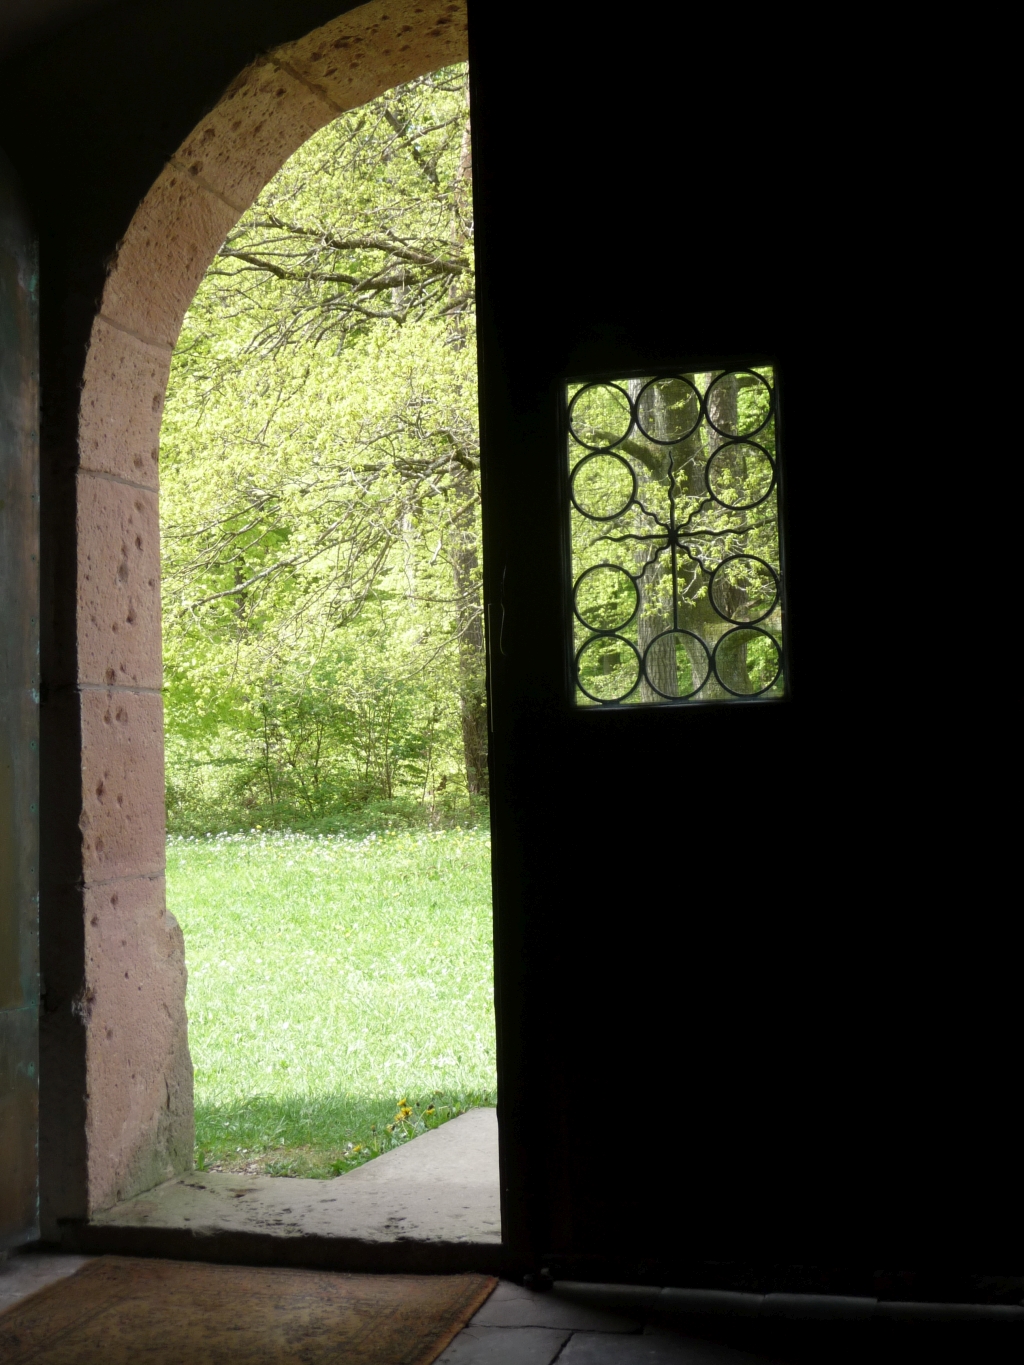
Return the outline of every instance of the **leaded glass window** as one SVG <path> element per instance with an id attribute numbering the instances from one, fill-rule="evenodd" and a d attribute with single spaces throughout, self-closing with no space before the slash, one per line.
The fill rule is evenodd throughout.
<path id="1" fill-rule="evenodd" d="M 572 570 L 573 659 L 576 703 L 583 706 L 778 698 L 784 691 L 783 584 L 779 521 L 778 404 L 773 366 L 756 365 L 725 371 L 668 373 L 567 384 L 569 488 Z"/>

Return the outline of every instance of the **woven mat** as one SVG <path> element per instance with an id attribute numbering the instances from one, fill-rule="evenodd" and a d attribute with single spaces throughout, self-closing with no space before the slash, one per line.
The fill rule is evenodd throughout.
<path id="1" fill-rule="evenodd" d="M 75 1274 L 33 1294 L 0 1315 L 0 1362 L 6 1365 L 178 1365 L 406 1365 L 430 1365 L 487 1298 L 497 1281 L 484 1275 L 364 1275 L 278 1268 L 263 1268 L 106 1256 L 87 1264 Z"/>

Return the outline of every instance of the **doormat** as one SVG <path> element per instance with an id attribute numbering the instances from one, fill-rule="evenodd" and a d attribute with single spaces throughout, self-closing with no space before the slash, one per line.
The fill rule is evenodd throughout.
<path id="1" fill-rule="evenodd" d="M 498 1281 L 483 1275 L 374 1275 L 103 1256 L 0 1313 L 0 1363 L 10 1365 L 232 1365 L 430 1365 L 488 1297 Z"/>

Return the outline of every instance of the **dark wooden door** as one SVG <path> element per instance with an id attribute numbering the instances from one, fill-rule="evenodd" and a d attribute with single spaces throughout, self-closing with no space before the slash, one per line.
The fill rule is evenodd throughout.
<path id="1" fill-rule="evenodd" d="M 900 739 L 899 687 L 888 671 L 900 633 L 890 606 L 888 518 L 902 507 L 878 490 L 875 444 L 894 395 L 881 378 L 890 338 L 857 308 L 862 278 L 846 228 L 855 170 L 836 105 L 767 29 L 678 8 L 561 6 L 540 18 L 474 2 L 470 19 L 491 714 L 500 1101 L 505 1231 L 522 1264 L 564 1275 L 871 1292 L 880 1268 L 952 1276 L 1014 1259 L 979 1190 L 1012 1184 L 1005 1114 L 989 1090 L 979 1112 L 999 1141 L 997 1171 L 980 1172 L 984 1143 L 963 1111 L 938 1118 L 949 1056 L 981 1051 L 982 1030 L 965 999 L 944 993 L 921 959 L 954 951 L 924 929 L 908 866 L 921 846 L 893 808 L 894 793 L 924 811 L 926 778 Z M 783 409 L 788 591 L 786 700 L 609 711 L 573 707 L 566 667 L 563 388 L 566 377 L 722 366 L 768 356 L 777 366 Z"/>
<path id="2" fill-rule="evenodd" d="M 37 862 L 38 636 L 37 271 L 34 244 L 7 160 L 0 152 L 0 1250 L 38 1236 L 37 1163 L 38 1121 L 38 927 Z"/>

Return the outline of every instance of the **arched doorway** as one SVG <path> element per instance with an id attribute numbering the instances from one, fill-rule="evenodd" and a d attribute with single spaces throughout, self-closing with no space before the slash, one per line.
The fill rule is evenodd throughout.
<path id="1" fill-rule="evenodd" d="M 78 525 L 78 625 L 82 744 L 82 846 L 85 907 L 85 983 L 75 1007 L 86 1031 L 87 1214 L 105 1208 L 190 1166 L 192 1151 L 192 1087 L 184 1006 L 185 975 L 181 933 L 166 913 L 163 886 L 164 830 L 158 526 L 158 434 L 172 348 L 192 296 L 228 230 L 290 154 L 323 124 L 394 85 L 467 56 L 465 11 L 459 3 L 430 6 L 372 0 L 299 40 L 273 50 L 245 69 L 169 161 L 136 212 L 110 269 L 87 352 L 79 420 Z"/>

